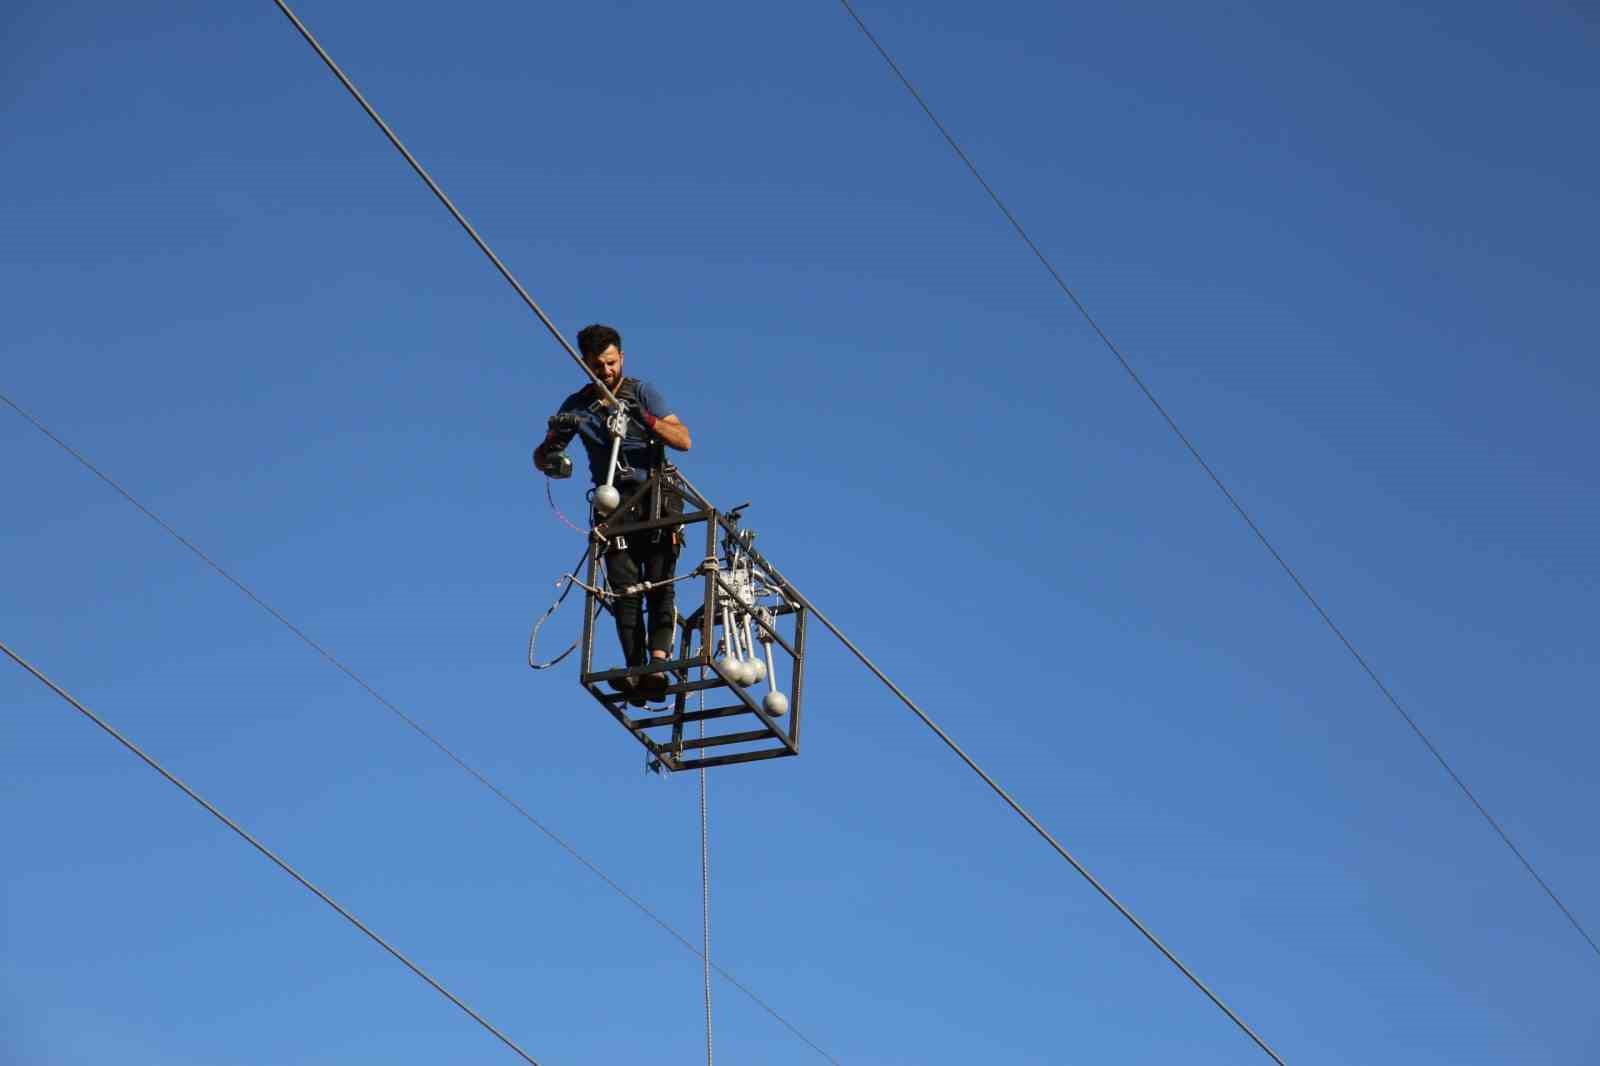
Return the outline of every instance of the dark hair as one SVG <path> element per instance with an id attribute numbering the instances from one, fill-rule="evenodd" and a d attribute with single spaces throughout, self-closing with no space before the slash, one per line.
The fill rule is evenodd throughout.
<path id="1" fill-rule="evenodd" d="M 577 334 L 578 347 L 581 353 L 586 359 L 596 357 L 613 344 L 621 351 L 622 339 L 620 333 L 610 326 L 596 323 L 586 327 Z"/>

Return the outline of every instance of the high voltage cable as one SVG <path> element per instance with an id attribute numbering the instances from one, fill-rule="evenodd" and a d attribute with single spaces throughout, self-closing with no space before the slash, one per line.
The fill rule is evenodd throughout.
<path id="1" fill-rule="evenodd" d="M 1470 789 L 1349 638 L 1336 623 L 1173 418 L 1027 232 L 850 3 L 840 0 L 842 6 L 1019 236 L 1142 393 L 1304 597 L 1465 796 L 1598 956 L 1600 946 Z"/>
<path id="2" fill-rule="evenodd" d="M 273 0 L 277 6 L 428 187 L 526 304 L 536 315 L 551 335 L 577 364 L 612 407 L 617 405 L 616 397 L 574 349 L 547 315 L 444 192 L 373 107 L 306 26 L 283 0 Z"/>
<path id="3" fill-rule="evenodd" d="M 697 957 L 705 959 L 703 952 L 688 939 L 512 797 L 377 690 L 370 683 L 217 562 L 2 391 L 0 400 L 123 498 L 305 644 L 370 695 L 381 706 L 388 710 L 563 850 Z M 837 1066 L 838 1061 L 797 1028 L 751 989 L 720 965 L 710 961 L 709 966 L 816 1053 Z"/>
<path id="4" fill-rule="evenodd" d="M 0 650 L 35 678 L 80 712 L 126 748 L 325 903 L 532 1066 L 539 1066 L 538 1062 L 507 1036 L 370 928 L 352 913 L 316 886 L 237 823 L 187 785 L 115 728 L 0 640 Z"/>

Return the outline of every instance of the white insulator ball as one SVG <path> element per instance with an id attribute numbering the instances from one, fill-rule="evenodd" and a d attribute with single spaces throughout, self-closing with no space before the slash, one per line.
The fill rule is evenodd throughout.
<path id="1" fill-rule="evenodd" d="M 716 667 L 718 671 L 733 681 L 738 682 L 742 677 L 742 665 L 739 660 L 730 656 L 725 656 L 716 660 Z"/>
<path id="2" fill-rule="evenodd" d="M 602 485 L 595 490 L 594 501 L 598 510 L 608 513 L 615 510 L 620 504 L 621 500 L 620 492 L 612 485 Z"/>
<path id="3" fill-rule="evenodd" d="M 748 664 L 752 672 L 752 684 L 761 682 L 765 680 L 767 676 L 767 670 L 765 662 L 759 659 L 751 659 Z"/>
<path id="4" fill-rule="evenodd" d="M 763 700 L 763 708 L 771 717 L 780 717 L 787 712 L 789 705 L 787 697 L 781 692 L 775 690 L 768 693 Z"/>

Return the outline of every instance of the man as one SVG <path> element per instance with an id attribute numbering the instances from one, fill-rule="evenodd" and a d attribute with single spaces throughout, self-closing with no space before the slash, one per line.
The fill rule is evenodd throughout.
<path id="1" fill-rule="evenodd" d="M 585 364 L 629 410 L 628 428 L 620 448 L 614 484 L 625 502 L 665 460 L 664 446 L 685 452 L 692 446 L 689 430 L 670 408 L 661 392 L 649 383 L 624 376 L 622 338 L 616 329 L 595 323 L 582 329 L 576 339 Z M 611 410 L 592 382 L 563 401 L 547 435 L 534 452 L 535 465 L 548 475 L 559 474 L 561 452 L 575 435 L 581 439 L 588 456 L 591 480 L 598 487 L 606 482 L 613 440 L 606 423 Z M 616 595 L 611 608 L 627 667 L 668 658 L 675 634 L 675 584 L 651 588 L 646 595 Z M 679 546 L 676 528 L 625 535 L 625 546 L 612 541 L 604 557 L 609 584 L 615 592 L 642 582 L 666 582 L 674 576 Z M 657 673 L 611 683 L 637 705 L 662 697 L 669 682 L 665 674 Z M 634 507 L 615 515 L 617 525 L 648 519 L 650 502 L 648 493 Z M 677 491 L 663 491 L 662 515 L 682 513 L 683 499 Z M 592 523 L 613 516 L 596 513 L 591 516 Z M 648 630 L 643 608 L 648 606 Z"/>

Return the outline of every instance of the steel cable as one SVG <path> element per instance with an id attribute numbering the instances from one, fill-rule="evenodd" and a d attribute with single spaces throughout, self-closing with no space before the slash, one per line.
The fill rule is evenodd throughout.
<path id="1" fill-rule="evenodd" d="M 273 0 L 276 5 L 427 186 L 555 339 L 601 393 L 609 406 L 616 406 L 618 401 L 612 392 L 574 349 L 547 315 L 416 158 L 407 148 L 307 27 L 283 0 Z"/>
<path id="2" fill-rule="evenodd" d="M 312 883 L 265 845 L 169 771 L 124 735 L 0 640 L 1 651 L 193 800 L 390 954 L 532 1066 L 540 1065 L 513 1041 L 379 935 L 348 910 Z"/>
<path id="3" fill-rule="evenodd" d="M 1027 232 L 919 92 L 847 0 L 840 0 L 842 6 L 1019 236 L 1163 420 L 1319 616 L 1473 806 L 1596 954 L 1600 956 L 1600 946 L 1463 780 L 1298 575 L 1181 428 Z"/>
<path id="4" fill-rule="evenodd" d="M 713 1044 L 710 933 L 709 841 L 708 788 L 707 768 L 701 765 L 699 773 L 701 856 L 702 918 L 703 930 L 704 996 L 706 1035 L 706 1056 L 707 1066 L 712 1066 Z M 704 691 L 703 687 L 698 693 L 699 711 L 704 712 Z M 703 741 L 705 737 L 705 722 L 703 718 L 699 722 L 699 737 Z"/>

